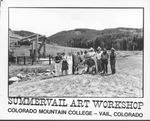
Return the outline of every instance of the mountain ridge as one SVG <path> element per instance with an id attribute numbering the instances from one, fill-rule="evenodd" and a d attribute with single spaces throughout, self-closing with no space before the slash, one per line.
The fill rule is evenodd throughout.
<path id="1" fill-rule="evenodd" d="M 109 49 L 112 47 L 113 47 L 120 50 L 131 50 L 133 45 L 133 40 L 136 41 L 136 49 L 142 50 L 143 49 L 142 45 L 140 46 L 139 44 L 143 43 L 143 29 L 141 28 L 133 28 L 117 27 L 119 28 L 115 28 L 100 30 L 88 29 L 78 28 L 73 30 L 63 31 L 57 33 L 47 38 L 47 43 L 53 42 L 59 45 L 63 46 L 76 47 L 87 48 L 92 47 L 96 48 L 99 46 L 103 47 L 101 48 L 105 48 Z M 126 43 L 129 45 L 122 45 L 122 43 Z M 129 46 L 130 47 L 125 47 L 125 46 Z"/>
<path id="2" fill-rule="evenodd" d="M 133 49 L 133 45 L 135 46 L 135 50 L 143 50 L 143 29 L 141 28 L 130 28 L 122 27 L 118 27 L 116 28 L 108 28 L 103 30 L 99 30 L 86 28 L 77 28 L 73 30 L 66 30 L 58 32 L 52 35 L 47 37 L 47 44 L 54 44 L 62 46 L 71 47 L 87 48 L 91 47 L 96 48 L 99 46 L 103 48 L 109 49 L 112 47 L 119 50 L 131 50 Z M 23 30 L 19 31 L 12 30 L 14 33 L 15 34 L 23 37 L 28 36 L 32 34 L 34 34 L 34 32 L 27 31 Z"/>

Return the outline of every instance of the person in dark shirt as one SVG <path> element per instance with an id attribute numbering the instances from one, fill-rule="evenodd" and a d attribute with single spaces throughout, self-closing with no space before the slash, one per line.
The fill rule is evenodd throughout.
<path id="1" fill-rule="evenodd" d="M 113 74 L 117 73 L 116 72 L 115 66 L 116 60 L 116 56 L 115 49 L 113 48 L 111 49 L 110 58 L 110 63 L 112 75 Z"/>
<path id="2" fill-rule="evenodd" d="M 76 55 L 75 53 L 73 58 L 74 68 L 74 73 L 78 74 L 78 65 L 79 65 L 81 60 L 80 57 L 80 53 L 78 51 Z"/>
<path id="3" fill-rule="evenodd" d="M 60 60 L 61 62 L 62 57 L 58 51 L 56 58 L 55 56 L 55 63 L 60 63 Z"/>
<path id="4" fill-rule="evenodd" d="M 85 62 L 83 61 L 85 60 L 83 51 L 81 51 L 80 54 L 80 58 L 81 62 Z"/>
<path id="5" fill-rule="evenodd" d="M 106 49 L 104 47 L 104 50 L 101 56 L 102 62 L 102 67 L 103 73 L 107 73 L 108 71 L 108 60 L 109 56 Z"/>
<path id="6" fill-rule="evenodd" d="M 62 57 L 58 51 L 56 58 L 55 56 L 55 76 L 59 76 L 61 67 L 60 68 L 60 63 L 62 59 Z"/>
<path id="7" fill-rule="evenodd" d="M 62 71 L 62 75 L 63 75 L 63 71 L 65 71 L 66 76 L 67 75 L 68 65 L 67 61 L 67 57 L 64 52 L 62 55 L 62 69 L 61 67 Z"/>

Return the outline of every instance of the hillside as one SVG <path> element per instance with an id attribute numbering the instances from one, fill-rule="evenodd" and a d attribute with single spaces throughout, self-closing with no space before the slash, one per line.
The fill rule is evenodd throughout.
<path id="1" fill-rule="evenodd" d="M 10 42 L 10 44 L 15 44 L 15 42 L 19 41 L 19 39 L 23 38 L 23 37 L 26 37 L 35 34 L 34 32 L 26 31 L 25 30 L 21 30 L 19 31 L 20 30 L 16 31 L 16 30 L 11 30 L 11 29 L 9 29 L 9 36 L 12 36 L 10 37 L 9 42 Z M 52 42 L 50 44 L 52 44 L 52 45 L 57 45 L 57 44 Z M 18 39 L 18 38 L 20 38 Z M 40 35 L 40 34 L 39 34 Z M 42 35 L 41 36 L 42 36 Z M 40 40 L 39 41 L 40 41 Z"/>
<path id="2" fill-rule="evenodd" d="M 10 49 L 10 50 L 14 51 L 14 55 L 15 57 L 17 56 L 21 56 L 23 55 L 28 56 L 30 55 L 29 51 L 31 48 L 31 46 L 27 45 L 29 46 L 25 45 L 17 46 L 14 44 L 20 39 L 27 36 L 34 34 L 33 32 L 25 31 L 21 31 L 23 30 L 19 31 L 9 30 L 9 34 L 11 37 L 10 39 L 9 37 Z M 52 42 L 50 44 L 46 44 L 46 56 L 50 55 L 55 56 L 57 52 L 64 52 L 68 53 L 70 51 L 76 52 L 80 50 L 85 50 L 82 48 L 76 48 L 68 47 L 60 46 Z M 41 51 L 43 51 L 42 49 Z"/>
<path id="3" fill-rule="evenodd" d="M 34 32 L 26 31 L 23 30 L 19 31 L 13 31 L 13 33 L 18 35 L 24 37 L 34 34 Z"/>
<path id="4" fill-rule="evenodd" d="M 112 47 L 113 47 L 119 50 L 132 50 L 133 46 L 133 42 L 135 42 L 135 50 L 142 50 L 143 48 L 143 39 L 142 35 L 143 31 L 142 29 L 126 28 L 120 27 L 121 28 L 107 29 L 102 30 L 84 29 L 79 29 L 64 31 L 59 32 L 47 38 L 47 43 L 49 43 L 53 42 L 59 45 L 64 46 L 75 47 L 88 48 L 92 46 L 92 47 L 96 48 L 99 46 L 101 46 L 102 48 L 106 47 L 105 48 L 109 49 Z"/>
<path id="5" fill-rule="evenodd" d="M 10 36 L 9 40 L 10 44 L 16 42 L 20 39 L 23 37 L 21 36 L 20 35 L 15 33 L 14 31 L 10 30 L 9 31 L 9 36 Z M 18 40 L 18 38 L 19 38 L 19 39 Z"/>
<path id="6" fill-rule="evenodd" d="M 81 28 L 73 30 L 63 31 L 57 33 L 49 37 L 47 37 L 47 44 L 54 45 L 64 46 L 68 47 L 85 48 L 89 48 L 91 47 L 96 48 L 99 46 L 103 48 L 109 49 L 112 47 L 113 47 L 118 50 L 143 50 L 143 29 L 128 28 L 118 27 L 120 28 L 106 29 L 102 30 L 86 29 Z M 34 34 L 33 32 L 25 31 L 24 30 L 18 31 L 12 30 L 8 33 L 11 35 L 14 35 L 19 37 L 20 38 L 28 36 Z M 14 38 L 12 39 L 11 37 L 10 42 L 11 43 L 15 42 L 19 39 Z"/>

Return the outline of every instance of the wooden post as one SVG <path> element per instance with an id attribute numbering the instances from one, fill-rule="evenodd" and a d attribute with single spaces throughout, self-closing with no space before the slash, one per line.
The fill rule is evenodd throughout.
<path id="1" fill-rule="evenodd" d="M 35 49 L 35 61 L 39 60 L 38 59 L 38 34 L 36 34 L 36 38 Z"/>
<path id="2" fill-rule="evenodd" d="M 17 58 L 18 57 L 15 57 L 15 61 L 17 65 L 17 60 L 18 62 Z"/>
<path id="3" fill-rule="evenodd" d="M 26 59 L 24 55 L 24 65 L 26 65 Z"/>
<path id="4" fill-rule="evenodd" d="M 17 55 L 17 64 L 19 64 L 19 57 Z"/>
<path id="5" fill-rule="evenodd" d="M 51 63 L 51 58 L 49 54 L 49 66 Z"/>
<path id="6" fill-rule="evenodd" d="M 36 35 L 37 34 L 32 34 L 32 35 L 25 37 L 19 40 L 21 41 L 32 37 Z"/>
<path id="7" fill-rule="evenodd" d="M 34 56 L 32 56 L 32 66 L 34 63 Z"/>
<path id="8" fill-rule="evenodd" d="M 135 42 L 133 42 L 133 53 L 134 55 L 135 43 Z"/>
<path id="9" fill-rule="evenodd" d="M 45 59 L 46 49 L 46 39 L 44 40 L 45 42 L 44 41 L 43 51 L 43 56 Z"/>
<path id="10" fill-rule="evenodd" d="M 34 50 L 34 41 L 32 41 L 32 53 Z"/>

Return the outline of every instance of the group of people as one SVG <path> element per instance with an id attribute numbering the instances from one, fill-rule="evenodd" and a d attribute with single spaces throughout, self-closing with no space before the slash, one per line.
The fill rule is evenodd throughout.
<path id="1" fill-rule="evenodd" d="M 111 52 L 110 55 L 108 54 L 106 49 L 104 47 L 103 51 L 99 46 L 96 51 L 91 47 L 88 51 L 82 51 L 75 53 L 69 52 L 68 54 L 64 53 L 62 53 L 62 54 L 58 52 L 56 57 L 55 58 L 55 76 L 64 75 L 65 72 L 65 75 L 69 74 L 73 74 L 78 73 L 79 69 L 79 66 L 82 65 L 87 66 L 85 73 L 87 72 L 87 73 L 89 72 L 91 67 L 94 68 L 95 73 L 108 73 L 108 61 L 110 58 L 110 65 L 112 74 L 115 74 L 116 70 L 115 71 L 116 56 L 115 49 L 113 48 L 111 48 Z"/>

